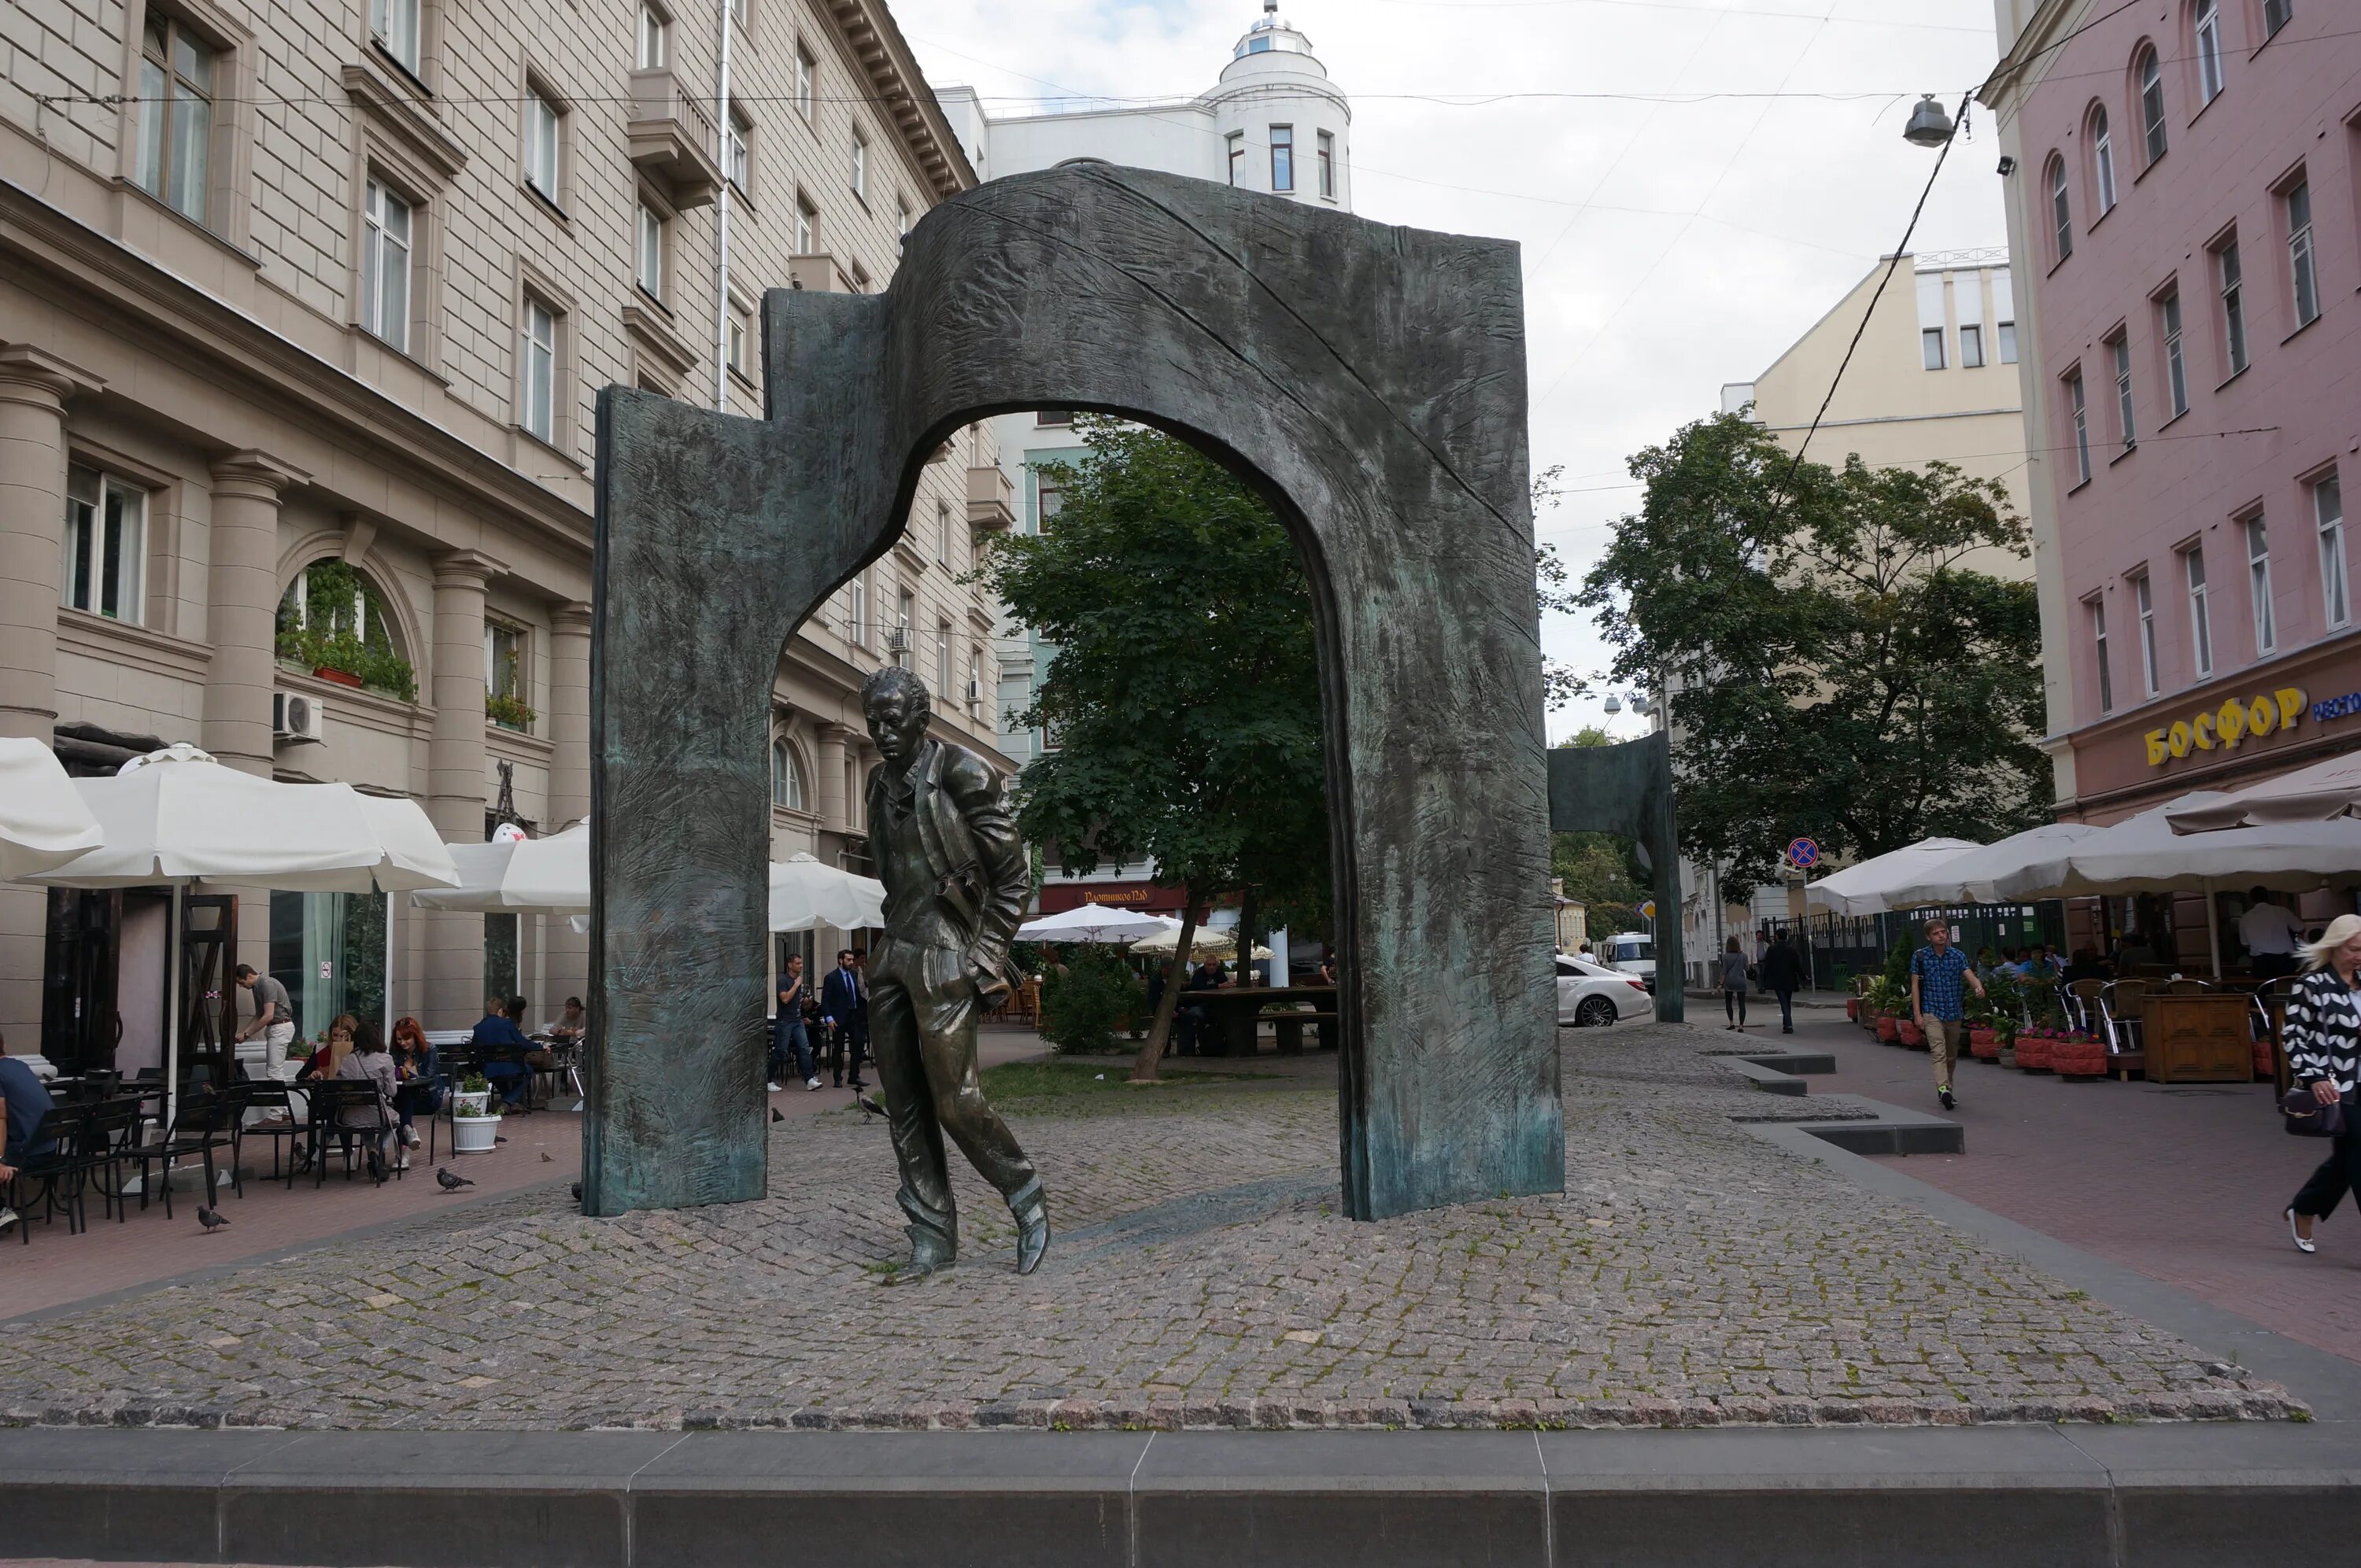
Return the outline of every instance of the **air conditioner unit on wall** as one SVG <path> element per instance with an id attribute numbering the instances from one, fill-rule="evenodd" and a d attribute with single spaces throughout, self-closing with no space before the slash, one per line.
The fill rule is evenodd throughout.
<path id="1" fill-rule="evenodd" d="M 966 702 L 969 707 L 972 709 L 980 706 L 982 698 L 982 683 L 977 680 L 972 679 L 967 683 Z"/>
<path id="2" fill-rule="evenodd" d="M 272 728 L 274 740 L 291 742 L 322 742 L 324 738 L 324 710 L 317 698 L 307 695 L 275 692 L 272 701 Z"/>

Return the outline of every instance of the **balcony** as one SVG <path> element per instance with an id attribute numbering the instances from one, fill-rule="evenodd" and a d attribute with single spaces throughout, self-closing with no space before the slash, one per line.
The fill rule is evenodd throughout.
<path id="1" fill-rule="evenodd" d="M 813 291 L 860 292 L 855 281 L 837 262 L 833 256 L 824 253 L 792 256 L 789 259 L 790 288 Z"/>
<path id="2" fill-rule="evenodd" d="M 630 159 L 666 196 L 675 209 L 685 210 L 712 203 L 718 195 L 721 176 L 716 159 L 716 136 L 713 120 L 704 101 L 687 92 L 672 68 L 658 68 L 631 72 L 632 116 L 626 127 Z"/>
<path id="3" fill-rule="evenodd" d="M 1010 527 L 1014 521 L 1013 483 L 998 466 L 979 466 L 967 468 L 967 519 L 972 528 L 999 531 Z"/>

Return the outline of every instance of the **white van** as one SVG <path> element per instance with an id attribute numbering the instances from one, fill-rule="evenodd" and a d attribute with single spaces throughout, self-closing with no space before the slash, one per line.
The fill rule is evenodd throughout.
<path id="1" fill-rule="evenodd" d="M 1615 970 L 1640 978 L 1651 992 L 1655 990 L 1655 958 L 1653 937 L 1646 933 L 1630 932 L 1607 937 L 1593 942 L 1597 960 Z"/>

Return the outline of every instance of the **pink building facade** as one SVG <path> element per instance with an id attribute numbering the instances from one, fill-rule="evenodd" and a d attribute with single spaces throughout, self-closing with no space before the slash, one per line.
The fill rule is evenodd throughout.
<path id="1" fill-rule="evenodd" d="M 2231 787 L 2361 745 L 2361 7 L 2352 0 L 2164 0 L 2107 15 L 2113 0 L 1997 0 L 2006 57 L 1982 95 L 2000 123 L 2018 295 L 2031 502 L 2059 817 L 2110 822 L 2197 789 Z"/>

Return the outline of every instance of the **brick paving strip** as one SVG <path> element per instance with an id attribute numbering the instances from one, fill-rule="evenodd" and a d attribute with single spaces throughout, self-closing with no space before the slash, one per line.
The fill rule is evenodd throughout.
<path id="1" fill-rule="evenodd" d="M 1009 1117 L 1048 1176 L 1058 1239 L 1038 1275 L 1015 1277 L 1006 1212 L 961 1167 L 962 1266 L 925 1282 L 891 1284 L 903 1237 L 883 1125 L 840 1111 L 774 1126 L 770 1197 L 754 1203 L 588 1221 L 550 1190 L 518 1194 L 134 1299 L 0 1328 L 0 1423 L 432 1430 L 1456 1428 L 2266 1420 L 2309 1414 L 2287 1392 L 1932 1219 L 1751 1135 L 1731 1119 L 1824 1119 L 1827 1105 L 1754 1093 L 1708 1058 L 1728 1036 L 1675 1026 L 1564 1032 L 1569 1190 L 1356 1225 L 1335 1213 L 1333 1058 L 1254 1065 L 1274 1079 L 1009 1101 Z"/>

